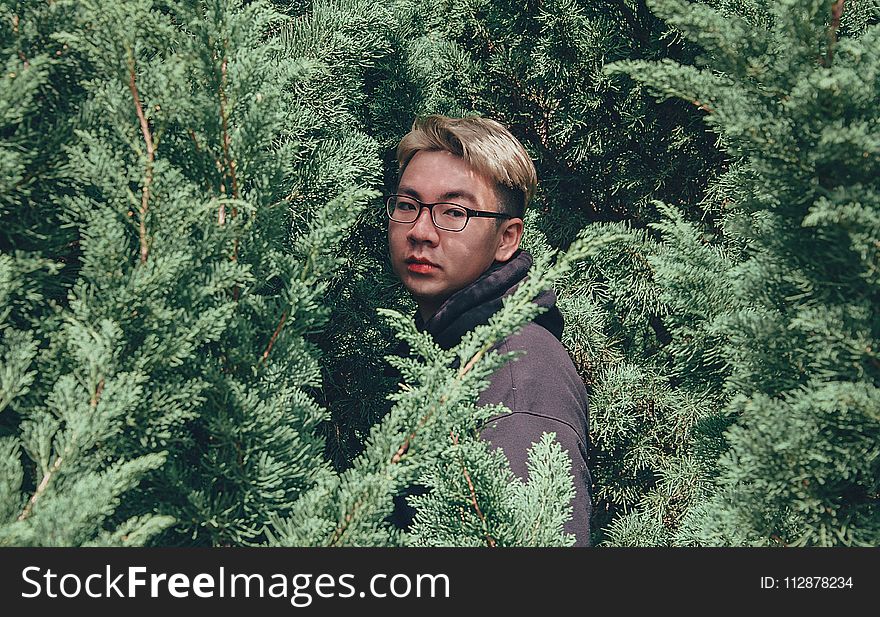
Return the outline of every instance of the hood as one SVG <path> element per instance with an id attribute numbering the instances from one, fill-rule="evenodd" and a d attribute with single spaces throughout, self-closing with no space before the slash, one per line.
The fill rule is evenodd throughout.
<path id="1" fill-rule="evenodd" d="M 417 313 L 416 324 L 420 330 L 427 330 L 439 345 L 445 349 L 450 349 L 459 343 L 463 335 L 477 326 L 488 323 L 490 317 L 502 307 L 504 296 L 509 295 L 526 276 L 533 262 L 532 256 L 526 251 L 518 250 L 511 259 L 506 262 L 493 264 L 473 283 L 452 295 L 431 318 L 424 322 Z M 549 309 L 535 318 L 535 323 L 543 327 L 553 334 L 557 339 L 561 340 L 564 323 L 563 317 L 557 307 L 555 291 L 551 289 L 543 292 L 535 299 L 535 303 Z"/>

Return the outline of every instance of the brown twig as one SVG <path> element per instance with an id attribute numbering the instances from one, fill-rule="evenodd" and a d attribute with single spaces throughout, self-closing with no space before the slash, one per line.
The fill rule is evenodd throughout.
<path id="1" fill-rule="evenodd" d="M 63 458 L 62 456 L 58 456 L 52 465 L 44 475 L 32 496 L 19 516 L 17 520 L 22 521 L 26 520 L 30 515 L 35 504 L 46 489 L 51 479 L 60 468 Z M 105 384 L 105 380 L 101 379 L 97 385 L 95 391 L 90 399 L 90 406 L 93 410 L 100 400 Z"/>
<path id="2" fill-rule="evenodd" d="M 391 460 L 392 465 L 398 463 L 408 450 L 411 440 L 416 436 L 417 432 L 430 418 L 436 409 L 436 404 L 422 417 L 414 431 L 406 438 L 404 442 L 393 456 Z M 472 369 L 489 348 L 489 346 L 484 346 L 467 362 L 465 366 L 460 369 L 457 378 L 459 380 Z M 448 398 L 445 393 L 440 399 L 438 403 L 440 405 L 444 404 Z"/>
<path id="3" fill-rule="evenodd" d="M 837 0 L 832 7 L 832 21 L 828 33 L 828 48 L 824 59 L 821 63 L 823 67 L 827 68 L 831 66 L 835 47 L 838 39 L 837 35 L 840 25 L 842 13 L 844 8 L 845 0 Z"/>
<path id="4" fill-rule="evenodd" d="M 488 346 L 484 346 L 483 348 L 478 351 L 458 373 L 458 378 L 461 378 L 472 369 L 475 364 L 482 358 L 485 353 L 489 348 Z"/>
<path id="5" fill-rule="evenodd" d="M 141 104 L 136 83 L 135 65 L 133 56 L 129 55 L 129 87 L 134 100 L 136 112 L 147 150 L 147 162 L 142 190 L 142 197 L 140 211 L 139 237 L 140 247 L 140 263 L 146 263 L 149 248 L 148 244 L 145 221 L 149 205 L 150 189 L 153 177 L 153 168 L 155 157 L 155 149 L 150 129 Z"/>
<path id="6" fill-rule="evenodd" d="M 397 464 L 408 451 L 411 442 L 415 437 L 419 429 L 421 429 L 431 416 L 436 408 L 433 408 L 421 418 L 415 430 L 405 439 L 403 443 L 392 457 L 390 461 L 391 464 Z M 446 397 L 444 394 L 438 403 L 442 405 L 446 401 Z"/>
<path id="7" fill-rule="evenodd" d="M 784 541 L 779 535 L 775 534 L 771 534 L 771 539 L 783 546 L 787 546 Z"/>
<path id="8" fill-rule="evenodd" d="M 221 62 L 221 78 L 219 90 L 219 100 L 222 131 L 222 143 L 226 173 L 230 180 L 233 199 L 239 199 L 239 191 L 235 171 L 237 165 L 231 154 L 231 137 L 229 132 L 227 112 L 226 113 L 227 103 L 225 91 L 227 80 L 227 59 L 225 56 Z M 232 261 L 237 261 L 238 253 L 238 237 L 233 240 L 233 250 Z M 222 226 L 225 222 L 225 204 L 220 205 L 219 222 Z M 233 298 L 238 301 L 240 290 L 236 284 L 233 288 Z M 231 214 L 234 219 L 237 215 L 237 207 L 233 205 Z"/>
<path id="9" fill-rule="evenodd" d="M 225 92 L 225 88 L 227 80 L 227 60 L 225 57 L 221 63 L 221 82 L 219 91 L 220 109 L 223 136 L 222 143 L 227 174 L 230 180 L 233 198 L 237 199 L 239 195 L 236 176 L 235 174 L 236 162 L 232 159 L 230 150 L 231 138 L 228 127 L 228 119 L 226 111 L 227 102 Z M 237 214 L 233 206 L 233 217 Z"/>
<path id="10" fill-rule="evenodd" d="M 472 505 L 483 527 L 487 545 L 491 547 L 495 547 L 496 543 L 493 537 L 488 533 L 486 520 L 478 504 L 476 497 L 475 488 L 468 471 L 463 461 L 461 461 L 461 467 L 469 489 Z M 458 436 L 450 432 L 454 445 L 458 445 Z"/>
<path id="11" fill-rule="evenodd" d="M 282 316 L 279 323 L 269 341 L 267 346 L 262 355 L 260 360 L 260 364 L 264 363 L 268 357 L 275 342 L 286 320 L 287 316 L 287 312 L 286 310 L 282 312 Z"/>
<path id="12" fill-rule="evenodd" d="M 712 108 L 698 100 L 693 100 L 692 102 L 695 106 L 704 111 L 711 114 L 714 110 Z"/>
<path id="13" fill-rule="evenodd" d="M 343 522 L 334 532 L 330 539 L 329 546 L 333 546 L 339 541 L 351 522 L 360 504 L 358 501 L 346 515 Z"/>
<path id="14" fill-rule="evenodd" d="M 99 401 L 104 388 L 105 383 L 104 379 L 101 379 L 98 384 L 95 392 L 91 398 L 90 403 L 91 408 L 94 409 L 97 405 Z"/>
<path id="15" fill-rule="evenodd" d="M 59 470 L 63 458 L 59 456 L 43 477 L 40 483 L 26 505 L 24 509 L 18 517 L 17 521 L 24 521 L 29 517 L 36 502 L 45 490 L 54 474 Z"/>
<path id="16" fill-rule="evenodd" d="M 197 138 L 196 134 L 192 128 L 188 129 L 188 133 L 192 140 L 194 144 L 196 151 L 197 152 L 201 152 L 201 148 Z"/>

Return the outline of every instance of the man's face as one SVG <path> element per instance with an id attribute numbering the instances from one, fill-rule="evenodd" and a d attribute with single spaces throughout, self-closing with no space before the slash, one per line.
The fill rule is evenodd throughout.
<path id="1" fill-rule="evenodd" d="M 518 248 L 523 222 L 519 219 L 505 219 L 499 227 L 495 219 L 471 217 L 463 231 L 453 232 L 435 228 L 428 209 L 423 208 L 414 223 L 400 223 L 389 221 L 388 236 L 391 261 L 394 271 L 416 300 L 423 318 L 430 318 L 446 299 L 475 280 L 495 261 L 507 261 Z M 402 195 L 409 195 L 424 203 L 451 202 L 476 210 L 499 211 L 499 205 L 492 181 L 476 171 L 460 157 L 445 151 L 420 151 L 410 160 L 400 180 L 397 192 Z"/>

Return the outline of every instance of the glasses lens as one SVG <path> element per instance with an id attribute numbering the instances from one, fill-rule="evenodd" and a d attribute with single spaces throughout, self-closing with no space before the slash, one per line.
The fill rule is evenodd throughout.
<path id="1" fill-rule="evenodd" d="M 438 203 L 433 208 L 433 219 L 436 226 L 442 229 L 453 231 L 459 231 L 463 229 L 468 219 L 467 211 L 463 207 L 453 204 Z"/>
<path id="2" fill-rule="evenodd" d="M 387 199 L 386 205 L 388 216 L 394 221 L 407 223 L 415 221 L 418 215 L 420 209 L 418 204 L 412 200 L 402 196 L 392 196 Z"/>

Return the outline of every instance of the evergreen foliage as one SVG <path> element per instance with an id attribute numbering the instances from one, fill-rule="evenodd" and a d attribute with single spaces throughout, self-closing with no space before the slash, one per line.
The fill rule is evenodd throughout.
<path id="1" fill-rule="evenodd" d="M 503 453 L 498 450 L 490 452 L 488 444 L 478 439 L 459 442 L 458 438 L 443 456 L 441 469 L 422 475 L 421 482 L 431 491 L 411 499 L 417 511 L 412 533 L 414 546 L 569 546 L 575 538 L 563 532 L 563 525 L 570 515 L 574 490 L 569 473 L 570 461 L 551 433 L 546 435 L 530 449 L 528 466 L 529 482 L 523 483 L 511 473 Z M 570 504 L 564 509 L 552 508 L 554 503 Z M 558 469 L 565 469 L 567 474 L 559 474 Z M 481 487 L 478 498 L 475 486 Z"/>
<path id="2" fill-rule="evenodd" d="M 326 462 L 318 425 L 328 417 L 310 394 L 320 383 L 320 353 L 311 341 L 330 316 L 324 297 L 339 276 L 339 247 L 371 198 L 379 161 L 370 137 L 359 130 L 352 106 L 362 78 L 348 67 L 353 56 L 368 64 L 382 41 L 351 45 L 358 32 L 370 32 L 366 3 L 345 10 L 328 3 L 289 17 L 260 2 L 155 3 L 134 0 L 109 6 L 91 2 L 61 3 L 37 42 L 62 49 L 75 98 L 58 123 L 73 128 L 47 177 L 60 183 L 49 211 L 74 241 L 59 256 L 57 243 L 43 242 L 33 254 L 3 251 L 3 518 L 0 534 L 3 544 L 247 544 L 264 543 L 382 545 L 404 540 L 386 521 L 392 497 L 434 460 L 452 426 L 464 423 L 486 378 L 503 360 L 485 352 L 534 313 L 531 298 L 554 280 L 539 273 L 489 328 L 467 340 L 465 369 L 445 368 L 454 358 L 431 347 L 419 375 L 428 381 L 372 431 L 365 453 L 341 476 Z M 50 89 L 51 61 L 38 57 L 23 70 L 22 90 L 8 85 L 2 92 L 10 110 L 23 101 L 27 117 L 41 118 L 55 98 L 36 95 Z M 8 147 L 25 153 L 4 160 L 13 178 L 21 178 L 42 144 L 21 117 L 9 113 Z M 9 194 L 3 215 L 21 224 L 29 193 Z M 35 310 L 46 295 L 39 284 L 70 262 L 68 278 L 51 286 L 50 310 Z M 8 227 L 12 248 L 19 249 L 32 226 Z M 9 63 L 18 63 L 21 37 L 5 37 Z M 272 520 L 280 530 L 265 534 Z"/>
<path id="3" fill-rule="evenodd" d="M 536 207 L 542 214 L 540 225 L 555 246 L 566 246 L 587 223 L 627 219 L 641 226 L 656 218 L 652 200 L 674 198 L 697 204 L 705 185 L 722 159 L 697 115 L 678 101 L 655 102 L 639 83 L 622 84 L 603 73 L 603 67 L 614 60 L 671 58 L 690 62 L 696 49 L 667 34 L 667 27 L 647 10 L 644 1 L 593 2 L 585 0 L 565 0 L 517 2 L 478 0 L 439 0 L 420 6 L 419 33 L 411 32 L 409 73 L 421 72 L 417 87 L 404 94 L 421 96 L 422 106 L 413 105 L 413 112 L 476 113 L 501 120 L 520 139 L 535 160 L 541 187 Z"/>
<path id="4" fill-rule="evenodd" d="M 676 310 L 670 349 L 679 373 L 692 383 L 702 367 L 709 385 L 720 379 L 721 414 L 731 420 L 716 469 L 696 476 L 712 480 L 712 487 L 693 498 L 679 530 L 665 536 L 675 543 L 746 545 L 876 545 L 878 541 L 878 377 L 877 262 L 878 96 L 878 24 L 866 17 L 866 3 L 782 2 L 772 6 L 762 29 L 730 9 L 730 2 L 720 9 L 665 0 L 651 3 L 657 13 L 706 48 L 705 68 L 628 61 L 615 67 L 644 82 L 662 96 L 677 96 L 703 107 L 737 162 L 721 181 L 729 191 L 720 235 L 699 248 L 700 234 L 671 209 L 657 228 L 674 253 L 654 256 L 654 279 Z M 681 302 L 703 312 L 682 321 Z M 616 534 L 618 542 L 632 536 L 622 524 Z M 849 21 L 841 20 L 852 3 L 856 10 Z M 713 262 L 715 282 L 704 275 Z M 680 260 L 684 248 L 693 259 Z M 841 26 L 849 27 L 850 36 L 842 36 Z"/>
<path id="5" fill-rule="evenodd" d="M 296 90 L 305 111 L 301 132 L 309 145 L 298 162 L 303 180 L 302 198 L 316 205 L 342 183 L 378 187 L 382 173 L 382 154 L 388 138 L 380 136 L 369 111 L 374 99 L 369 84 L 376 67 L 392 53 L 396 25 L 390 8 L 377 3 L 363 1 L 342 3 L 317 0 L 307 6 L 286 8 L 293 18 L 280 32 L 287 56 L 306 58 L 318 67 Z M 321 424 L 321 432 L 327 441 L 327 455 L 338 470 L 345 470 L 360 451 L 371 427 L 388 411 L 387 394 L 397 386 L 388 376 L 384 356 L 391 351 L 395 333 L 375 316 L 377 308 L 404 308 L 400 290 L 387 263 L 384 216 L 376 199 L 338 248 L 339 259 L 328 279 L 324 304 L 329 310 L 328 321 L 334 325 L 308 337 L 321 351 L 322 387 L 311 392 L 328 409 L 329 417 Z"/>
<path id="6" fill-rule="evenodd" d="M 528 482 L 514 477 L 503 455 L 478 439 L 478 427 L 499 409 L 475 407 L 480 392 L 503 361 L 492 347 L 535 315 L 534 295 L 554 285 L 566 320 L 564 341 L 590 392 L 591 471 L 594 482 L 594 543 L 613 545 L 875 545 L 879 544 L 880 297 L 880 120 L 880 8 L 874 0 L 788 0 L 767 6 L 750 0 L 491 3 L 485 0 L 260 2 L 152 0 L 25 2 L 3 2 L 0 17 L 0 425 L 0 545 L 550 546 L 573 542 L 563 531 L 573 493 L 567 458 L 548 434 L 530 450 Z M 418 113 L 481 113 L 507 123 L 534 157 L 542 184 L 536 207 L 527 215 L 524 245 L 535 257 L 535 269 L 495 317 L 446 352 L 413 327 L 410 303 L 390 273 L 379 193 L 397 182 L 393 148 Z M 411 530 L 389 525 L 393 497 L 415 483 L 431 490 L 410 500 L 418 512 Z"/>
<path id="7" fill-rule="evenodd" d="M 319 299 L 336 262 L 332 247 L 352 225 L 367 196 L 362 190 L 326 196 L 326 205 L 293 208 L 300 187 L 314 184 L 316 175 L 297 166 L 297 158 L 309 155 L 294 120 L 305 111 L 291 92 L 315 69 L 304 59 L 287 56 L 279 36 L 267 36 L 281 26 L 282 16 L 257 3 L 162 4 L 130 2 L 113 5 L 74 3 L 66 20 L 45 35 L 70 49 L 82 68 L 82 104 L 76 111 L 76 138 L 65 149 L 74 192 L 60 200 L 61 220 L 78 235 L 77 277 L 39 328 L 45 335 L 44 365 L 36 368 L 40 386 L 15 405 L 23 446 L 36 465 L 33 514 L 9 527 L 8 543 L 76 544 L 90 541 L 141 542 L 174 517 L 177 523 L 160 541 L 235 544 L 257 541 L 270 513 L 286 513 L 296 496 L 329 469 L 313 427 L 325 416 L 306 391 L 320 378 L 317 357 L 304 337 L 327 319 Z M 141 482 L 114 514 L 118 518 L 163 514 L 109 536 L 102 522 L 116 510 L 121 492 Z M 94 505 L 79 517 L 58 516 L 82 500 Z M 103 492 L 88 472 L 105 479 Z M 168 455 L 169 459 L 156 473 L 146 474 Z M 5 448 L 15 460 L 16 444 Z"/>

